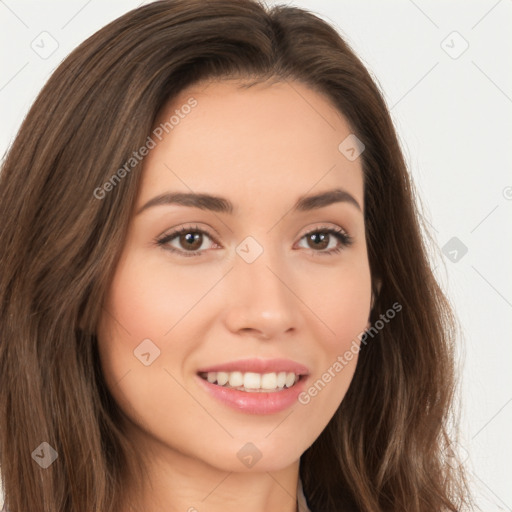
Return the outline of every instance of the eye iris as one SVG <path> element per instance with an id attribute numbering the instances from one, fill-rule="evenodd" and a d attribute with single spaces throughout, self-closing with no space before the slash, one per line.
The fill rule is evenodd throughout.
<path id="1" fill-rule="evenodd" d="M 186 241 L 188 243 L 184 244 L 184 246 L 190 249 L 195 250 L 199 249 L 201 247 L 202 243 L 202 234 L 199 233 L 193 234 L 189 232 L 180 236 L 180 242 Z"/>
<path id="2" fill-rule="evenodd" d="M 320 232 L 310 234 L 309 239 L 314 242 L 314 247 L 317 248 L 325 249 L 328 245 L 328 240 L 329 234 Z M 315 243 L 318 238 L 320 243 Z"/>

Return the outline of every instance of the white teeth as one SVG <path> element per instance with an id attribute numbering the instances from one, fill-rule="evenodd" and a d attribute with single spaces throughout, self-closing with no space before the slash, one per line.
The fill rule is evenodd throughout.
<path id="1" fill-rule="evenodd" d="M 217 383 L 217 385 L 235 388 L 245 391 L 279 391 L 286 387 L 287 388 L 293 386 L 300 377 L 292 372 L 275 372 L 262 374 L 253 372 L 247 372 L 243 373 L 238 370 L 233 372 L 210 372 L 200 375 L 211 383 Z"/>
<path id="2" fill-rule="evenodd" d="M 234 371 L 236 372 L 231 372 L 229 375 L 229 385 L 232 387 L 238 387 L 243 385 L 244 379 L 243 374 L 240 372 Z"/>
<path id="3" fill-rule="evenodd" d="M 261 388 L 266 390 L 273 389 L 274 389 L 279 386 L 277 386 L 277 377 L 276 373 L 266 373 L 268 374 L 263 374 L 261 377 Z"/>
<path id="4" fill-rule="evenodd" d="M 286 387 L 290 387 L 294 384 L 295 380 L 295 374 L 293 373 L 287 373 L 285 383 Z"/>
<path id="5" fill-rule="evenodd" d="M 248 372 L 243 375 L 243 386 L 247 389 L 258 389 L 260 388 L 261 380 L 261 375 L 257 373 Z"/>
<path id="6" fill-rule="evenodd" d="M 229 378 L 229 374 L 226 372 L 217 372 L 216 375 L 216 379 L 218 384 L 220 385 L 224 385 L 228 382 Z M 215 372 L 211 372 L 214 374 L 215 374 Z M 211 373 L 207 374 L 210 375 L 210 374 Z"/>

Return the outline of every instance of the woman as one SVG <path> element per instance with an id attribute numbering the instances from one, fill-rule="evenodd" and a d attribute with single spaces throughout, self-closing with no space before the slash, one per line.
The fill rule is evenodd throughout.
<path id="1" fill-rule="evenodd" d="M 0 340 L 1 462 L 7 510 L 81 511 L 242 510 L 251 511 L 455 511 L 468 502 L 462 466 L 446 459 L 454 439 L 448 432 L 454 386 L 452 353 L 455 328 L 451 310 L 430 269 L 411 183 L 385 102 L 365 68 L 333 28 L 309 12 L 290 7 L 265 8 L 254 0 L 161 0 L 131 11 L 90 37 L 61 64 L 37 98 L 7 156 L 0 177 L 1 336 Z"/>

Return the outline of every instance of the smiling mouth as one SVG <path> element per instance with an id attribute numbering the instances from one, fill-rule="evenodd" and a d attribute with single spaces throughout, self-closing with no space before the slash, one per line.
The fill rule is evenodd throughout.
<path id="1" fill-rule="evenodd" d="M 238 371 L 230 372 L 220 372 L 203 372 L 197 373 L 201 378 L 212 384 L 222 387 L 241 391 L 252 392 L 260 392 L 269 393 L 282 391 L 291 388 L 304 378 L 305 375 L 296 374 L 292 372 L 272 372 L 263 374 L 252 372 L 242 372 Z"/>

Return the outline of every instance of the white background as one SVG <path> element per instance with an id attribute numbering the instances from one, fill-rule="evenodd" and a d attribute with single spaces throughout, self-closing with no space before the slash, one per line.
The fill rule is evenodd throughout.
<path id="1" fill-rule="evenodd" d="M 437 274 L 455 307 L 464 335 L 459 341 L 462 370 L 462 401 L 463 411 L 461 452 L 465 457 L 478 503 L 484 511 L 512 510 L 512 444 L 508 432 L 512 423 L 512 346 L 510 334 L 512 326 L 512 241 L 511 232 L 512 194 L 511 153 L 512 129 L 512 37 L 512 0 L 468 1 L 399 0 L 389 1 L 297 0 L 283 3 L 308 8 L 335 25 L 367 66 L 383 92 L 397 128 L 414 181 L 422 199 L 424 215 L 439 246 L 439 254 L 432 259 Z M 0 0 L 0 154 L 4 155 L 29 107 L 51 73 L 70 51 L 90 35 L 118 16 L 140 5 L 140 1 L 60 0 L 44 1 Z M 468 248 L 465 255 L 457 248 L 457 256 L 445 249 L 446 256 L 440 251 L 452 237 L 456 237 Z M 52 55 L 40 57 L 33 48 L 37 45 L 51 51 L 53 45 L 57 47 Z"/>

